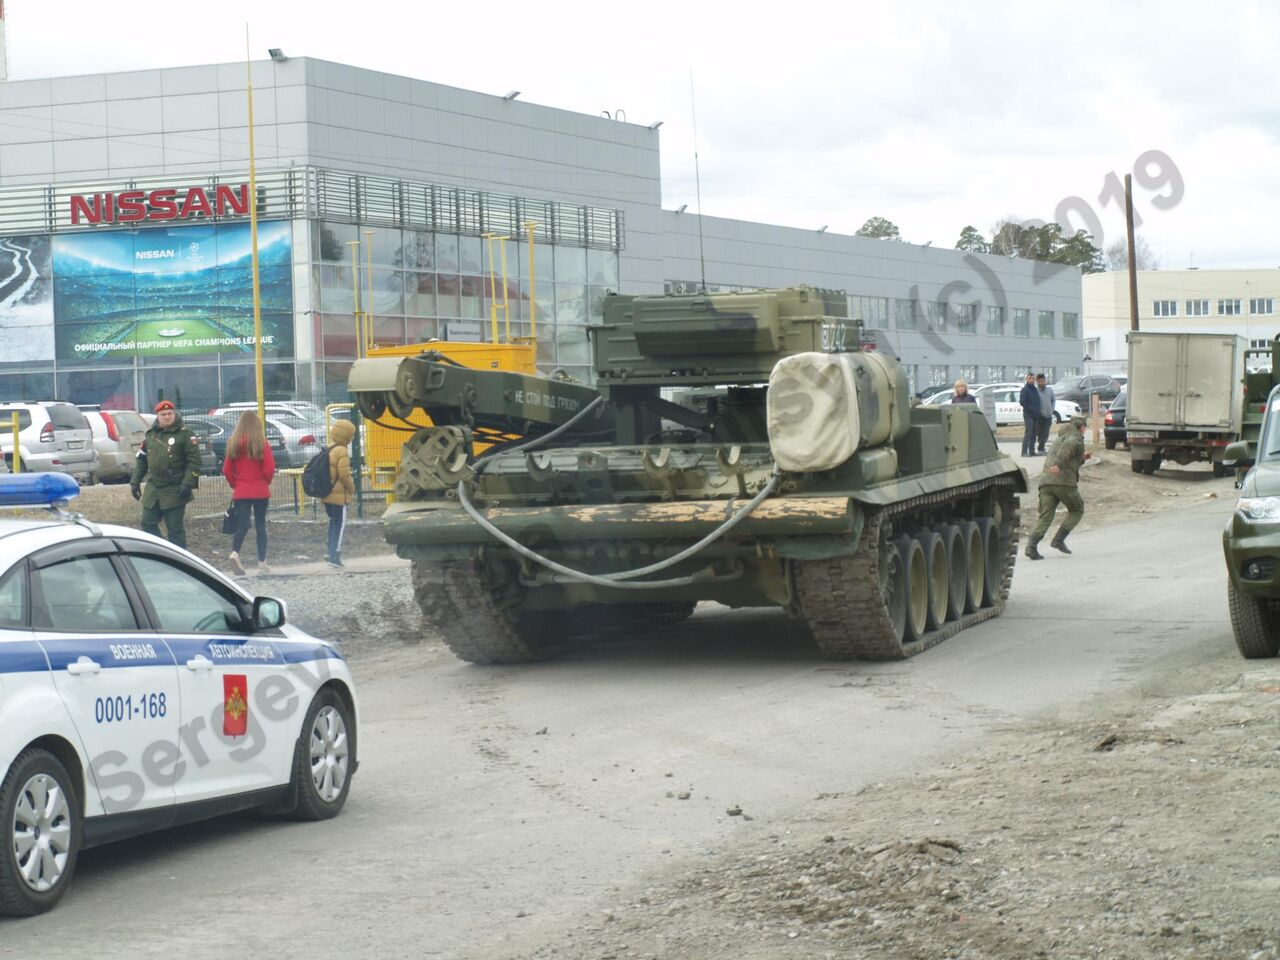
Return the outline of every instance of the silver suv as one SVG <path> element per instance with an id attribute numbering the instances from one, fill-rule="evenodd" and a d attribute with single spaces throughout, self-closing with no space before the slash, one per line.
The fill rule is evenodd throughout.
<path id="1" fill-rule="evenodd" d="M 7 466 L 12 468 L 14 440 L 11 425 L 13 416 L 17 414 L 19 451 L 22 471 L 34 472 L 63 472 L 74 476 L 89 484 L 96 483 L 100 467 L 98 454 L 93 445 L 91 428 L 83 413 L 70 403 L 54 401 L 0 403 L 0 448 Z"/>
<path id="2" fill-rule="evenodd" d="M 99 478 L 103 483 L 126 482 L 130 479 L 136 462 L 136 456 L 144 442 L 147 425 L 137 412 L 130 410 L 103 410 L 95 406 L 88 407 L 80 406 L 92 430 L 94 447 L 98 452 L 100 464 Z"/>

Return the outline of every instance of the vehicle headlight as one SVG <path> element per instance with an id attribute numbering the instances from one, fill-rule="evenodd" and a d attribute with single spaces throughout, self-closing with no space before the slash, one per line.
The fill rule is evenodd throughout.
<path id="1" fill-rule="evenodd" d="M 1280 497 L 1264 497 L 1260 498 L 1240 498 L 1237 504 L 1237 511 L 1244 520 L 1252 522 L 1280 522 Z"/>

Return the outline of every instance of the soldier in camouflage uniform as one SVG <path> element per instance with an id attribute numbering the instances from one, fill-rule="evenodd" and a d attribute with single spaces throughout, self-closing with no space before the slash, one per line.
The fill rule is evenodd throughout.
<path id="1" fill-rule="evenodd" d="M 1039 488 L 1039 518 L 1026 546 L 1025 555 L 1033 560 L 1044 559 L 1036 548 L 1053 522 L 1059 503 L 1067 508 L 1067 515 L 1060 525 L 1050 545 L 1066 554 L 1071 554 L 1065 543 L 1066 537 L 1083 516 L 1084 504 L 1078 489 L 1079 467 L 1092 455 L 1084 450 L 1083 434 L 1087 419 L 1081 414 L 1075 414 L 1059 428 L 1057 440 L 1048 454 Z"/>
<path id="2" fill-rule="evenodd" d="M 155 406 L 156 422 L 148 429 L 131 478 L 131 491 L 134 498 L 142 503 L 141 527 L 146 532 L 160 537 L 160 523 L 163 518 L 168 540 L 181 548 L 186 548 L 184 521 L 185 505 L 193 499 L 200 473 L 201 454 L 196 436 L 184 427 L 172 402 L 164 400 Z M 144 494 L 142 486 L 145 477 L 147 481 Z"/>

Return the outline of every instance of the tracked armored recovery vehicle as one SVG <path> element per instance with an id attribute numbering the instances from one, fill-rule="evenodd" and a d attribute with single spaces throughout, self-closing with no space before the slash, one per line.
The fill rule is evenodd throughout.
<path id="1" fill-rule="evenodd" d="M 460 658 L 481 663 L 511 663 L 543 658 L 571 638 L 604 635 L 611 629 L 672 623 L 690 615 L 698 601 L 711 600 L 734 607 L 782 607 L 805 623 L 821 653 L 832 659 L 895 659 L 911 655 L 1004 611 L 1016 554 L 1018 493 L 1026 491 L 1026 475 L 997 448 L 991 429 L 975 405 L 910 406 L 907 377 L 894 358 L 858 350 L 858 330 L 818 290 L 797 288 L 739 294 L 608 297 L 603 325 L 591 329 L 596 385 L 456 366 L 435 355 L 358 361 L 348 384 L 365 416 L 393 425 L 421 407 L 436 426 L 408 431 L 394 501 L 385 514 L 385 537 L 412 563 L 415 594 L 424 614 Z"/>

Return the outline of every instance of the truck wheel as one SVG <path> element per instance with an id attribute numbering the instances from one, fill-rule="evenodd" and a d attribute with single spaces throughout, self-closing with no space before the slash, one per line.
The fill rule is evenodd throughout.
<path id="1" fill-rule="evenodd" d="M 70 885 L 82 840 L 82 820 L 74 783 L 63 764 L 52 754 L 42 749 L 32 749 L 19 754 L 0 788 L 0 829 L 0 915 L 29 916 L 49 910 L 59 901 Z"/>
<path id="2" fill-rule="evenodd" d="M 1212 464 L 1213 474 L 1215 477 L 1222 478 L 1228 477 L 1232 474 L 1233 470 L 1220 461 L 1214 461 Z"/>
<path id="3" fill-rule="evenodd" d="M 1148 474 L 1153 474 L 1161 468 L 1162 464 L 1162 457 L 1156 455 L 1151 458 Z"/>
<path id="4" fill-rule="evenodd" d="M 1131 459 L 1131 471 L 1140 474 L 1144 473 L 1144 466 L 1145 461 L 1135 459 Z"/>
<path id="5" fill-rule="evenodd" d="M 1118 442 L 1117 438 L 1111 437 L 1104 437 L 1105 448 L 1108 450 L 1112 450 L 1116 448 Z"/>
<path id="6" fill-rule="evenodd" d="M 1274 601 L 1245 594 L 1238 590 L 1233 582 L 1229 581 L 1228 588 L 1229 611 L 1235 640 L 1240 653 L 1247 659 L 1274 657 L 1280 652 L 1280 625 Z"/>

